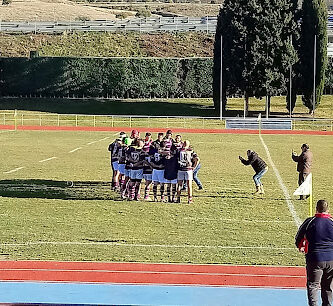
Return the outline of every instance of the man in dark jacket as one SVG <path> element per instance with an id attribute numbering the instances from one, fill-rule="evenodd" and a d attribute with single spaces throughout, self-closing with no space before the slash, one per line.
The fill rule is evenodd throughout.
<path id="1" fill-rule="evenodd" d="M 312 161 L 313 159 L 313 155 L 309 148 L 309 144 L 304 144 L 301 146 L 302 152 L 299 156 L 293 151 L 292 152 L 292 157 L 293 161 L 297 162 L 297 170 L 299 173 L 298 184 L 300 185 L 304 182 L 306 178 L 311 172 Z M 300 198 L 301 200 L 305 198 L 301 194 Z"/>
<path id="2" fill-rule="evenodd" d="M 239 157 L 239 158 L 244 165 L 251 165 L 255 172 L 255 176 L 254 174 L 253 179 L 255 183 L 256 189 L 256 193 L 260 194 L 264 194 L 264 190 L 263 186 L 261 182 L 261 177 L 268 171 L 268 167 L 266 163 L 259 157 L 257 153 L 251 150 L 247 150 L 247 152 L 248 160 L 246 160 L 240 156 Z"/>
<path id="3" fill-rule="evenodd" d="M 332 301 L 333 260 L 333 220 L 329 214 L 328 203 L 326 200 L 318 200 L 316 207 L 316 213 L 314 217 L 307 218 L 300 227 L 295 238 L 295 243 L 301 252 L 306 253 L 307 286 L 308 300 L 309 306 L 316 306 L 319 287 L 321 288 L 322 305 L 331 305 Z"/>

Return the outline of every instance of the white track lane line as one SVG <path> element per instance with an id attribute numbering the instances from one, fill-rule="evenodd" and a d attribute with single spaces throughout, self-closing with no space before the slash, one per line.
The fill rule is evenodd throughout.
<path id="1" fill-rule="evenodd" d="M 76 148 L 68 152 L 69 153 L 73 153 L 77 151 L 82 149 L 82 147 L 77 147 L 79 148 Z"/>
<path id="2" fill-rule="evenodd" d="M 222 246 L 216 245 L 218 246 L 200 245 L 174 245 L 152 244 L 129 244 L 123 243 L 101 242 L 81 242 L 69 241 L 65 242 L 47 241 L 40 241 L 38 242 L 14 243 L 1 243 L 0 246 L 4 247 L 7 246 L 18 246 L 41 245 L 101 245 L 110 246 L 133 247 L 138 247 L 149 248 L 153 247 L 158 248 L 186 248 L 209 249 L 250 249 L 271 250 L 291 250 L 296 251 L 295 247 L 284 247 L 262 246 Z"/>
<path id="3" fill-rule="evenodd" d="M 297 227 L 299 227 L 302 223 L 301 219 L 299 218 L 297 214 L 294 206 L 291 200 L 291 198 L 288 190 L 286 186 L 285 186 L 281 177 L 278 170 L 275 165 L 272 159 L 268 148 L 263 139 L 261 135 L 259 135 L 259 137 L 266 152 L 269 162 L 271 165 L 279 183 L 282 190 L 284 194 L 285 200 L 287 204 L 289 210 Z"/>
<path id="4" fill-rule="evenodd" d="M 41 163 L 52 160 L 58 158 L 56 157 L 52 157 L 42 160 L 38 161 Z"/>
<path id="5" fill-rule="evenodd" d="M 20 170 L 26 167 L 19 167 L 17 168 L 16 168 L 12 170 L 4 172 L 2 173 L 6 174 L 9 174 Z"/>

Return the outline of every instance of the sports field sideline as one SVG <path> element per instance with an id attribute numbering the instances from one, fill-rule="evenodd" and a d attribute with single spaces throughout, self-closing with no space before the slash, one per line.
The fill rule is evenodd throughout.
<path id="1" fill-rule="evenodd" d="M 204 191 L 195 191 L 193 205 L 153 203 L 132 203 L 120 201 L 117 195 L 109 190 L 110 174 L 109 157 L 107 146 L 116 136 L 116 131 L 20 131 L 1 131 L 0 136 L 3 146 L 3 161 L 0 167 L 2 178 L 0 182 L 1 212 L 6 218 L 1 218 L 1 259 L 6 260 L 22 260 L 138 262 L 253 265 L 265 265 L 304 266 L 304 257 L 294 248 L 294 237 L 298 223 L 308 215 L 308 202 L 295 200 L 291 195 L 297 184 L 296 164 L 291 161 L 291 149 L 298 151 L 301 143 L 308 142 L 315 156 L 314 173 L 314 199 L 325 198 L 331 203 L 333 198 L 331 154 L 333 147 L 331 136 L 317 135 L 273 135 L 229 134 L 196 134 L 182 132 L 184 138 L 189 139 L 202 158 L 203 167 L 199 175 L 204 184 Z M 268 163 L 270 168 L 263 180 L 266 191 L 265 197 L 253 196 L 252 168 L 242 166 L 237 159 L 238 155 L 244 155 L 248 148 L 255 149 Z M 299 297 L 304 303 L 291 305 L 304 305 L 305 292 L 302 288 Z"/>

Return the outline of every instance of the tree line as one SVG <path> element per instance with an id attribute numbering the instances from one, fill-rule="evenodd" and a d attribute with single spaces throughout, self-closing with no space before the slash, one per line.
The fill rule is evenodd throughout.
<path id="1" fill-rule="evenodd" d="M 224 111 L 227 104 L 227 98 L 234 95 L 243 95 L 247 106 L 249 97 L 266 98 L 266 110 L 269 111 L 271 96 L 286 94 L 286 108 L 291 112 L 295 105 L 297 94 L 301 94 L 304 105 L 308 107 L 311 113 L 320 103 L 325 81 L 325 73 L 327 65 L 327 8 L 325 0 L 303 0 L 302 7 L 298 5 L 299 0 L 225 0 L 219 14 L 214 49 L 213 88 L 213 95 L 215 107 L 219 112 L 221 105 Z"/>

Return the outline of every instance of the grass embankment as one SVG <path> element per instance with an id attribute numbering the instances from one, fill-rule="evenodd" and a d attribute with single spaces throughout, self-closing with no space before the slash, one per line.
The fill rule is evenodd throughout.
<path id="1" fill-rule="evenodd" d="M 161 99 L 143 100 L 139 99 L 119 100 L 93 99 L 63 99 L 41 98 L 0 98 L 0 110 L 5 111 L 13 110 L 39 112 L 66 114 L 119 115 L 165 116 L 192 116 L 209 117 L 220 116 L 214 110 L 212 99 Z M 315 118 L 333 118 L 333 96 L 323 96 L 321 103 L 315 112 Z M 271 111 L 270 116 L 274 117 L 289 116 L 286 106 L 285 97 L 273 97 L 271 101 Z M 228 99 L 227 110 L 222 116 L 243 116 L 243 99 L 237 98 Z M 249 116 L 258 116 L 260 111 L 265 116 L 265 101 L 252 98 L 249 104 Z M 293 114 L 293 118 L 313 118 L 309 114 L 309 110 L 303 104 L 299 96 Z"/>
<path id="2" fill-rule="evenodd" d="M 203 166 L 200 173 L 205 189 L 199 192 L 195 187 L 193 206 L 184 204 L 187 199 L 182 198 L 182 204 L 170 204 L 121 201 L 118 195 L 110 191 L 108 184 L 110 176 L 108 144 L 114 136 L 108 133 L 70 132 L 19 132 L 1 133 L 1 141 L 7 144 L 2 151 L 3 161 L 0 166 L 1 173 L 20 167 L 26 167 L 13 173 L 3 174 L 0 183 L 0 206 L 4 217 L 0 221 L 2 230 L 0 234 L 2 259 L 79 260 L 169 262 L 302 265 L 305 258 L 294 248 L 294 236 L 297 228 L 289 211 L 282 192 L 272 169 L 263 177 L 266 193 L 265 197 L 253 196 L 252 168 L 243 166 L 238 159 L 238 154 L 243 155 L 251 147 L 267 160 L 265 151 L 256 135 L 183 135 L 184 139 L 189 139 L 201 157 Z M 264 139 L 286 186 L 291 194 L 297 185 L 296 164 L 290 160 L 290 150 L 307 141 L 315 155 L 314 174 L 314 199 L 325 198 L 332 203 L 333 197 L 331 153 L 333 149 L 333 142 L 328 142 L 327 137 L 309 136 L 281 136 L 265 135 Z M 302 220 L 308 213 L 308 203 L 292 200 L 297 213 Z M 50 156 L 58 158 L 41 163 Z M 68 152 L 78 147 L 82 148 L 70 154 Z M 88 144 L 97 140 L 92 146 Z"/>
<path id="3" fill-rule="evenodd" d="M 120 33 L 86 33 L 69 33 L 58 35 L 35 34 L 27 35 L 18 35 L 0 34 L 0 56 L 5 57 L 28 57 L 30 50 L 38 50 L 41 56 L 107 57 L 213 57 L 213 49 L 214 37 L 199 33 L 158 34 Z"/>

